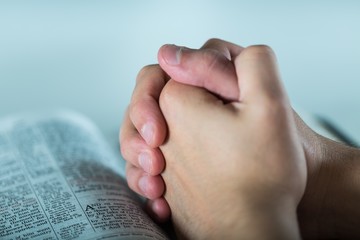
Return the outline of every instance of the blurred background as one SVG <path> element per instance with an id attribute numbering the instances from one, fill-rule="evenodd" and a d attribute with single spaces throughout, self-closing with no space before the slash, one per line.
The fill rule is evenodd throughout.
<path id="1" fill-rule="evenodd" d="M 198 49 L 207 39 L 214 37 L 221 38 L 245 46 L 256 44 L 266 44 L 271 46 L 276 52 L 284 82 L 292 103 L 306 115 L 317 115 L 328 119 L 354 139 L 360 142 L 360 36 L 360 1 L 241 1 L 237 0 L 207 1 L 148 1 L 144 0 L 116 1 L 0 1 L 0 117 L 15 113 L 52 111 L 58 109 L 70 109 L 81 112 L 91 118 L 110 139 L 116 139 L 120 122 L 131 95 L 137 73 L 145 64 L 156 63 L 157 48 L 166 43 L 173 43 Z"/>

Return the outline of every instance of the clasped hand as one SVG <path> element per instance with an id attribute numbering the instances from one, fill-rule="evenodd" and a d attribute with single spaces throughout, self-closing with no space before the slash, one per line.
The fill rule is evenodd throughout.
<path id="1" fill-rule="evenodd" d="M 240 236 L 251 239 L 290 239 L 300 238 L 296 214 L 296 208 L 304 193 L 306 182 L 306 160 L 297 130 L 293 113 L 281 82 L 274 53 L 271 49 L 265 46 L 252 46 L 244 49 L 238 46 L 219 40 L 211 40 L 205 44 L 202 50 L 192 50 L 167 44 L 159 50 L 159 64 L 171 78 L 170 82 L 158 66 L 147 67 L 148 78 L 157 75 L 159 83 L 152 92 L 157 94 L 149 96 L 148 108 L 152 113 L 151 120 L 139 117 L 142 113 L 130 110 L 139 108 L 137 104 L 145 104 L 140 102 L 133 103 L 123 125 L 121 136 L 135 135 L 131 143 L 122 145 L 122 151 L 124 158 L 129 160 L 127 176 L 130 187 L 137 192 L 153 200 L 150 206 L 159 219 L 165 219 L 171 209 L 173 222 L 179 235 L 186 238 L 212 238 Z M 137 129 L 128 127 L 135 120 Z M 134 91 L 133 99 L 142 91 Z M 179 71 L 180 68 L 195 71 Z M 140 79 L 144 78 L 140 72 Z M 161 112 L 157 111 L 159 105 Z"/>

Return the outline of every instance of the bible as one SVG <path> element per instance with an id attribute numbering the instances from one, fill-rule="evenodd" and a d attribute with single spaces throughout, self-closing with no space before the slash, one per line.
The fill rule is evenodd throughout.
<path id="1" fill-rule="evenodd" d="M 0 239 L 138 239 L 168 239 L 167 234 L 146 215 L 141 206 L 141 201 L 127 186 L 122 176 L 120 167 L 117 159 L 100 132 L 93 123 L 81 115 L 68 112 L 45 117 L 29 117 L 13 116 L 0 120 Z"/>

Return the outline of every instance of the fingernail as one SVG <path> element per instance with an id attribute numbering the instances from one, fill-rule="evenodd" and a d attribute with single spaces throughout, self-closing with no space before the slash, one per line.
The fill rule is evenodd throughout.
<path id="1" fill-rule="evenodd" d="M 147 195 L 147 178 L 148 177 L 144 176 L 140 178 L 138 184 L 138 185 L 140 189 L 144 195 Z"/>
<path id="2" fill-rule="evenodd" d="M 181 62 L 180 61 L 182 50 L 184 48 L 180 47 L 176 46 L 177 45 L 173 45 L 167 44 L 169 45 L 165 45 L 163 55 L 165 62 L 169 65 L 177 65 Z"/>
<path id="3" fill-rule="evenodd" d="M 146 123 L 141 129 L 141 134 L 142 136 L 145 140 L 147 144 L 151 144 L 153 140 L 154 132 L 154 128 L 152 124 L 150 123 Z"/>
<path id="4" fill-rule="evenodd" d="M 145 172 L 150 173 L 151 168 L 150 163 L 150 155 L 148 153 L 144 152 L 143 152 L 139 154 L 138 158 L 139 164 Z"/>

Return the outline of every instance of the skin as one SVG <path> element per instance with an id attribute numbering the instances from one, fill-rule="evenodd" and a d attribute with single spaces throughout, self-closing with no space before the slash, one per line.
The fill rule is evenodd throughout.
<path id="1" fill-rule="evenodd" d="M 168 126 L 168 138 L 161 148 L 166 160 L 167 167 L 162 175 L 167 187 L 164 195 L 172 210 L 172 219 L 179 235 L 186 239 L 218 239 L 222 236 L 232 240 L 240 236 L 246 239 L 300 239 L 296 215 L 296 208 L 305 190 L 306 178 L 306 165 L 304 153 L 298 136 L 292 111 L 278 75 L 273 52 L 266 46 L 252 46 L 243 50 L 234 60 L 240 91 L 238 99 L 226 104 L 220 99 L 204 89 L 169 81 L 162 91 L 159 102 Z"/>
<path id="2" fill-rule="evenodd" d="M 149 199 L 148 206 L 149 213 L 157 220 L 161 222 L 166 221 L 170 215 L 170 210 L 165 200 L 161 197 L 164 191 L 165 187 L 160 174 L 164 170 L 165 162 L 158 147 L 163 143 L 166 135 L 166 124 L 158 103 L 159 96 L 169 77 L 158 65 L 150 65 L 143 68 L 138 74 L 135 88 L 120 131 L 121 152 L 123 156 L 127 161 L 127 177 L 128 183 L 131 189 Z M 209 88 L 210 90 L 228 100 L 235 99 L 238 95 L 235 70 L 229 59 L 239 53 L 243 48 L 228 42 L 215 40 L 210 40 L 204 44 L 201 51 L 196 51 L 188 49 L 182 52 L 182 57 L 188 59 L 181 64 L 181 70 L 178 66 L 167 64 L 164 60 L 164 65 L 168 66 L 168 72 L 174 77 L 179 77 L 185 83 L 192 83 L 195 79 L 192 75 L 199 75 L 195 84 Z M 226 83 L 227 89 L 234 89 L 230 92 L 221 93 L 217 79 L 225 76 Z M 161 55 L 171 54 L 171 48 L 164 46 L 159 52 L 159 61 L 162 61 Z M 144 156 L 144 152 L 147 157 L 146 164 L 141 164 L 140 156 Z M 145 187 L 138 182 L 147 183 Z M 211 64 L 211 71 L 209 71 L 209 64 Z M 194 65 L 195 61 L 197 63 L 204 63 Z"/>
<path id="3" fill-rule="evenodd" d="M 358 150 L 334 142 L 316 134 L 294 113 L 298 135 L 305 153 L 307 165 L 308 179 L 305 193 L 298 208 L 298 215 L 302 236 L 309 239 L 326 238 L 354 238 L 359 237 L 359 232 L 356 227 L 360 224 L 358 220 L 360 215 L 356 204 L 359 194 L 356 185 L 356 177 L 358 172 L 360 159 Z M 120 132 L 120 139 L 123 155 L 127 162 L 127 177 L 129 185 L 133 190 L 144 196 L 152 199 L 149 203 L 149 209 L 155 219 L 162 221 L 166 220 L 170 214 L 170 209 L 166 200 L 161 197 L 164 191 L 164 182 L 159 174 L 163 171 L 165 163 L 159 147 L 164 141 L 167 131 L 164 119 L 158 104 L 159 96 L 169 77 L 158 65 L 146 66 L 139 74 L 134 93 Z M 222 79 L 221 85 L 225 85 L 233 89 L 234 73 L 230 67 L 223 67 L 232 63 L 233 56 L 242 51 L 241 47 L 216 39 L 211 39 L 199 50 L 191 50 L 183 51 L 179 65 L 167 64 L 165 51 L 167 47 L 162 47 L 159 51 L 159 61 L 162 67 L 174 80 L 188 84 L 204 87 L 226 100 L 230 101 L 238 97 L 238 87 L 237 91 L 224 94 L 219 89 L 219 79 Z M 149 168 L 143 168 L 139 165 L 138 156 L 141 151 L 146 151 L 150 153 Z M 144 176 L 147 178 L 147 189 L 143 192 L 139 187 L 139 179 Z M 142 130 L 147 122 L 152 125 L 151 133 L 146 135 Z M 347 205 L 343 207 L 343 199 L 351 199 Z M 192 62 L 198 62 L 203 64 L 188 64 Z"/>

